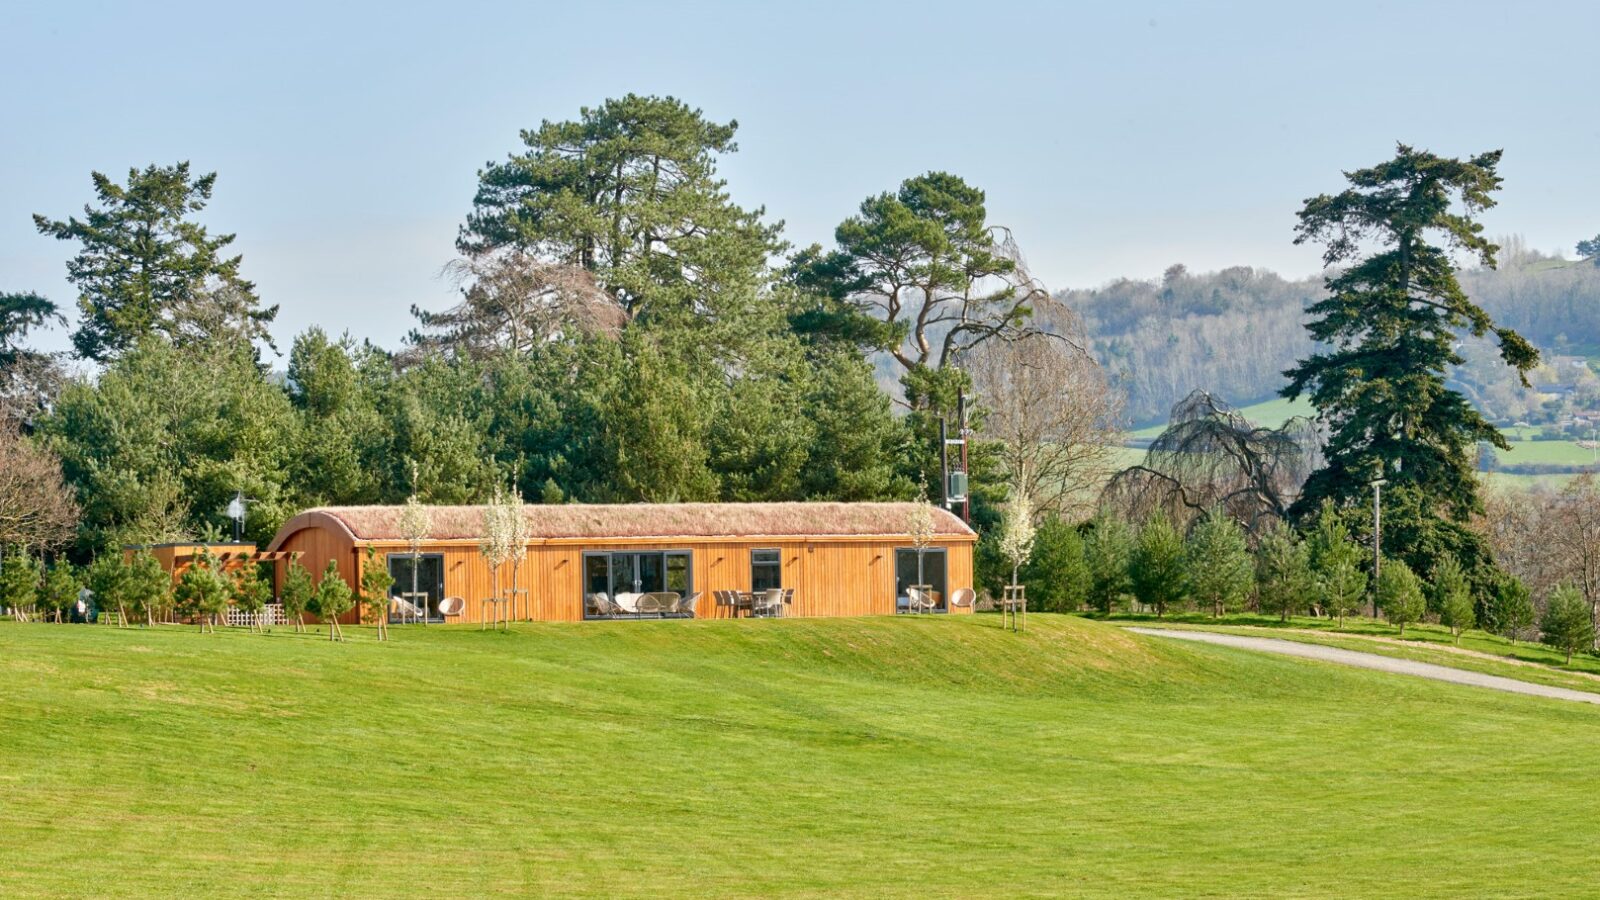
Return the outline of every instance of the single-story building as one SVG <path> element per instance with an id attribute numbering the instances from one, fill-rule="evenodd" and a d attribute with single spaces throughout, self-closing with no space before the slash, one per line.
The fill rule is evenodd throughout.
<path id="1" fill-rule="evenodd" d="M 510 602 L 511 618 L 553 621 L 611 617 L 616 612 L 594 604 L 592 595 L 655 592 L 703 595 L 694 613 L 699 617 L 728 616 L 734 612 L 712 602 L 716 591 L 792 590 L 784 615 L 845 617 L 905 611 L 908 587 L 929 586 L 937 611 L 970 612 L 970 607 L 950 607 L 952 592 L 972 586 L 975 532 L 950 511 L 911 503 L 686 503 L 682 504 L 530 505 L 523 507 L 529 539 L 516 575 L 519 592 Z M 349 584 L 358 584 L 369 546 L 394 578 L 395 609 L 425 612 L 431 621 L 476 621 L 483 617 L 485 600 L 510 594 L 511 565 L 501 566 L 498 589 L 480 547 L 484 533 L 484 506 L 427 506 L 429 526 L 415 559 L 401 527 L 403 506 L 321 507 L 300 513 L 283 525 L 267 548 L 268 554 L 291 554 L 317 578 L 331 559 Z M 439 602 L 450 596 L 466 601 L 458 614 L 441 615 Z M 932 533 L 919 554 L 913 532 L 928 533 Z M 417 590 L 411 594 L 414 566 Z"/>

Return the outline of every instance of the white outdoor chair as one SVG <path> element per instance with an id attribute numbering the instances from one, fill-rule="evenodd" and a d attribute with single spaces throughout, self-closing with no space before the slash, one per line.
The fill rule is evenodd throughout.
<path id="1" fill-rule="evenodd" d="M 675 611 L 677 613 L 692 618 L 696 617 L 696 606 L 702 595 L 700 592 L 694 592 L 680 598 Z"/>
<path id="2" fill-rule="evenodd" d="M 976 599 L 976 595 L 974 590 L 970 588 L 959 588 L 952 596 L 950 603 L 952 608 L 957 608 L 964 609 L 974 606 Z"/>
<path id="3" fill-rule="evenodd" d="M 438 610 L 441 617 L 461 616 L 465 610 L 465 600 L 460 597 L 451 596 L 441 599 L 438 605 Z"/>

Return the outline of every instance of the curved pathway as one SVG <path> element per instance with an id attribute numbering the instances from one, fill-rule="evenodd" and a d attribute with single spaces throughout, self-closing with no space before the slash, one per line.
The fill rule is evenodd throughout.
<path id="1" fill-rule="evenodd" d="M 1600 694 L 1532 683 L 1506 677 L 1486 674 L 1438 665 L 1327 646 L 1277 639 L 1211 632 L 1158 628 L 1128 627 L 1129 631 L 1145 635 L 1185 640 L 1298 657 L 1515 693 L 1600 705 Z"/>

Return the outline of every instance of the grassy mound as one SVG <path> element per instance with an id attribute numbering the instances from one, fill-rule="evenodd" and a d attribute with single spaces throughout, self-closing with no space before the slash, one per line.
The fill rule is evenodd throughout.
<path id="1" fill-rule="evenodd" d="M 993 617 L 525 625 L 503 635 L 466 628 L 395 629 L 396 641 L 333 646 L 315 636 L 226 634 L 0 624 L 0 866 L 7 894 L 479 895 L 493 892 L 866 895 L 1157 893 L 1302 894 L 1570 893 L 1589 889 L 1588 849 L 1600 833 L 1586 807 L 1600 783 L 1596 709 L 1133 635 L 1083 619 L 1031 616 L 1027 635 L 1003 633 Z"/>

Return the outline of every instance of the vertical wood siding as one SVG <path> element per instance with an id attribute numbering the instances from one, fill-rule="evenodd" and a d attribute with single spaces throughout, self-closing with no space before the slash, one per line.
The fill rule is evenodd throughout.
<path id="1" fill-rule="evenodd" d="M 709 542 L 616 540 L 577 544 L 533 544 L 517 569 L 517 587 L 526 591 L 516 596 L 513 620 L 574 621 L 583 618 L 582 564 L 584 551 L 689 550 L 692 556 L 693 589 L 703 594 L 698 606 L 699 617 L 727 617 L 728 611 L 715 607 L 713 591 L 751 589 L 751 550 L 779 549 L 784 587 L 796 590 L 789 616 L 892 615 L 895 611 L 894 549 L 911 546 L 909 540 L 864 539 L 860 542 L 740 539 Z M 465 612 L 450 621 L 477 622 L 485 614 L 485 599 L 511 590 L 512 564 L 500 567 L 497 590 L 489 568 L 475 545 L 455 543 L 423 544 L 421 552 L 443 556 L 445 595 L 464 599 Z M 329 558 L 338 560 L 341 575 L 353 586 L 358 585 L 366 543 L 356 544 L 328 529 L 312 526 L 286 537 L 280 549 L 301 553 L 300 562 L 318 579 Z M 946 549 L 949 591 L 972 586 L 972 542 L 968 540 L 939 540 L 930 545 Z M 373 541 L 379 563 L 387 566 L 387 557 L 410 555 L 403 542 Z M 970 613 L 971 609 L 951 610 L 952 615 Z M 354 622 L 358 613 L 353 612 L 345 621 Z"/>

